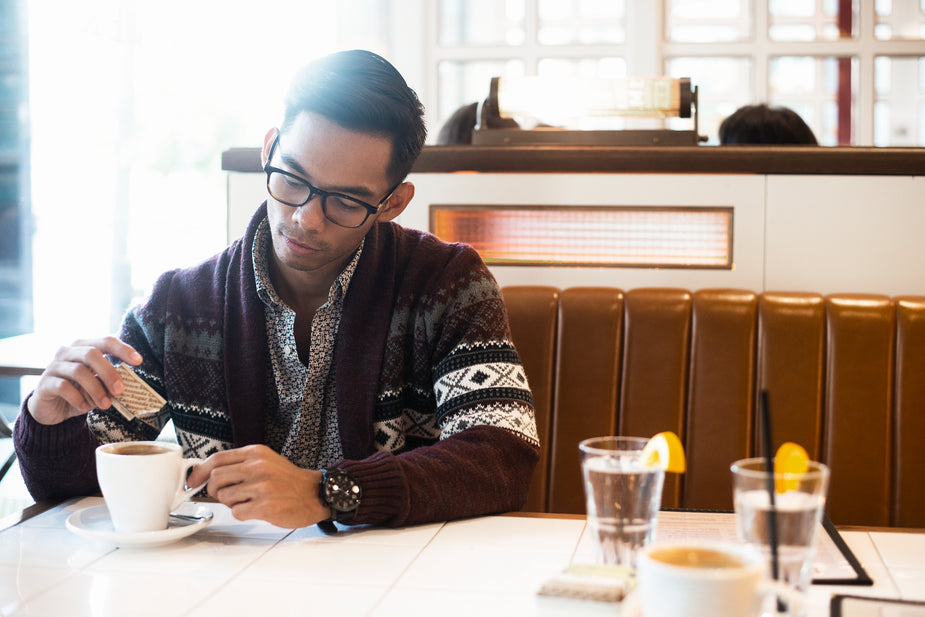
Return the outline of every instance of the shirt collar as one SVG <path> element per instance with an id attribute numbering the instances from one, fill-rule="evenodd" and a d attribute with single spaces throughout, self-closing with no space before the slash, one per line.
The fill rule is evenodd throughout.
<path id="1" fill-rule="evenodd" d="M 265 305 L 278 309 L 286 306 L 284 302 L 280 299 L 270 277 L 269 262 L 272 246 L 268 219 L 264 218 L 260 222 L 256 231 L 252 247 L 253 265 L 258 296 Z M 328 302 L 342 301 L 356 269 L 365 244 L 365 236 L 349 263 L 333 282 L 328 295 Z"/>

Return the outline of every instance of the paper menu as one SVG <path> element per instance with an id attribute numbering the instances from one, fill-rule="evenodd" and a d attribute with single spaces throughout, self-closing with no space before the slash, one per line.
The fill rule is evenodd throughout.
<path id="1" fill-rule="evenodd" d="M 663 510 L 659 512 L 657 531 L 657 540 L 664 541 L 705 540 L 715 541 L 738 542 L 734 512 L 724 511 L 703 511 Z M 813 583 L 818 584 L 852 584 L 871 585 L 871 581 L 832 524 L 826 517 L 816 535 L 816 553 L 813 566 Z"/>

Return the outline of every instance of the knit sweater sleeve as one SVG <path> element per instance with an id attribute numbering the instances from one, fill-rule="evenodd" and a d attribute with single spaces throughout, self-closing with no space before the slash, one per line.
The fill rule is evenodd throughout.
<path id="1" fill-rule="evenodd" d="M 21 473 L 28 490 L 35 501 L 91 494 L 97 491 L 94 451 L 99 442 L 88 430 L 85 415 L 77 416 L 55 425 L 42 425 L 34 420 L 26 407 L 27 396 L 14 427 L 14 444 Z"/>
<path id="2" fill-rule="evenodd" d="M 25 401 L 15 427 L 14 440 L 21 471 L 28 490 L 34 499 L 61 498 L 95 493 L 99 490 L 96 477 L 95 448 L 102 443 L 133 440 L 152 440 L 157 437 L 166 419 L 166 410 L 129 422 L 114 409 L 93 409 L 87 414 L 74 417 L 56 425 L 41 425 L 30 416 Z M 160 380 L 151 378 L 160 374 L 162 354 L 156 353 L 139 321 L 136 307 L 128 312 L 123 321 L 120 338 L 131 345 L 142 354 L 145 362 L 134 370 L 163 394 Z M 159 287 L 165 287 L 170 276 L 163 275 Z"/>
<path id="3" fill-rule="evenodd" d="M 364 493 L 356 522 L 398 526 L 518 510 L 524 505 L 539 451 L 532 396 L 518 355 L 511 340 L 505 307 L 499 287 L 477 254 L 469 247 L 442 247 L 421 260 L 428 274 L 419 276 L 413 259 L 406 265 L 393 310 L 392 324 L 385 349 L 373 427 L 376 453 L 371 456 L 342 461 L 341 465 L 359 481 Z"/>

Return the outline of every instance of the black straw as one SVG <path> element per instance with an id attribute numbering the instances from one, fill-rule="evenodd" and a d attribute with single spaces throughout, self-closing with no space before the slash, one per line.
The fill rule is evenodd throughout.
<path id="1" fill-rule="evenodd" d="M 771 574 L 774 581 L 779 580 L 779 558 L 776 509 L 775 500 L 775 472 L 770 419 L 769 399 L 767 390 L 760 390 L 759 410 L 762 427 L 762 434 L 766 459 L 767 483 L 767 489 L 769 496 L 768 523 L 771 554 Z M 778 611 L 782 612 L 786 609 L 778 598 Z"/>

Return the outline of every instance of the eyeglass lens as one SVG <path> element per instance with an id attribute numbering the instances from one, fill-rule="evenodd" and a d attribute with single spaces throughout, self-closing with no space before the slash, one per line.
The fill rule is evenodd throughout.
<path id="1" fill-rule="evenodd" d="M 286 175 L 276 171 L 271 171 L 268 177 L 268 190 L 274 199 L 290 206 L 297 207 L 306 203 L 317 193 L 313 188 Z M 368 209 L 360 205 L 335 195 L 325 195 L 321 194 L 322 210 L 328 219 L 335 224 L 346 227 L 357 227 L 363 224 L 369 215 Z"/>

